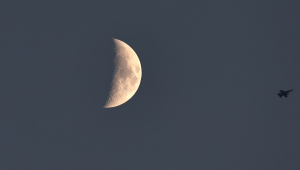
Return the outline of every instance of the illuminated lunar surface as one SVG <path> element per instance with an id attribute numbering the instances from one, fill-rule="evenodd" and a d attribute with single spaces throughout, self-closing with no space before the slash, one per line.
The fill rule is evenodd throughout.
<path id="1" fill-rule="evenodd" d="M 134 50 L 128 45 L 122 41 L 117 39 L 113 39 L 115 43 L 115 50 L 116 54 L 114 62 L 115 62 L 114 74 L 113 79 L 111 85 L 111 89 L 109 93 L 109 97 L 105 104 L 104 108 L 110 108 L 118 106 L 128 101 L 136 92 L 140 84 L 141 80 L 142 73 L 140 60 Z"/>

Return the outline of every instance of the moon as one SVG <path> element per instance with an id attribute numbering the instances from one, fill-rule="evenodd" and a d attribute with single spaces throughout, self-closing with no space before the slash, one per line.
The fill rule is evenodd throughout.
<path id="1" fill-rule="evenodd" d="M 133 97 L 139 87 L 141 81 L 142 73 L 141 64 L 139 59 L 137 55 L 133 49 L 123 41 L 117 39 L 113 39 L 115 45 L 115 49 L 116 55 L 114 61 L 114 72 L 108 99 L 105 104 L 104 108 L 109 108 L 116 107 L 123 104 Z"/>

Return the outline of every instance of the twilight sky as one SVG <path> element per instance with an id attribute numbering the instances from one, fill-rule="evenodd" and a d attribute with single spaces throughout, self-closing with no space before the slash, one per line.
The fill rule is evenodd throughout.
<path id="1" fill-rule="evenodd" d="M 1 0 L 0 6 L 0 169 L 7 170 L 21 169 L 40 170 L 281 170 L 300 170 L 300 92 L 300 47 L 300 0 L 246 0 L 242 1 L 230 0 L 184 0 L 144 1 L 140 0 L 60 1 L 52 0 L 17 2 L 10 0 Z M 126 103 L 118 107 L 110 109 L 102 108 L 106 101 L 113 72 L 114 51 L 112 38 L 120 39 L 132 47 L 138 55 L 142 65 L 142 81 L 137 93 Z M 279 98 L 277 94 L 279 90 L 295 89 L 288 98 Z"/>

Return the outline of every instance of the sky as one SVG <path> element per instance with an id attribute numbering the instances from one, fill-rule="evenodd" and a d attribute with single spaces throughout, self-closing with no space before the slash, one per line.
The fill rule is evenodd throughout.
<path id="1" fill-rule="evenodd" d="M 59 1 L 53 0 L 17 2 L 9 0 L 1 0 L 0 6 L 0 169 L 61 170 L 198 170 L 283 170 L 300 170 L 300 106 L 299 79 L 300 71 L 299 62 L 300 25 L 299 0 L 259 0 L 244 1 L 230 0 L 177 0 L 147 1 L 136 0 L 68 1 Z M 113 73 L 114 46 L 113 38 L 122 40 L 133 48 L 139 57 L 142 67 L 142 78 L 140 86 L 135 95 L 123 105 L 109 109 L 103 108 L 108 96 Z M 278 98 L 277 93 L 281 90 L 294 89 L 287 98 Z"/>

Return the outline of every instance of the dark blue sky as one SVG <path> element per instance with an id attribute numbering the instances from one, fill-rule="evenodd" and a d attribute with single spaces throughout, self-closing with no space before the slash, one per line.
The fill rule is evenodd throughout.
<path id="1" fill-rule="evenodd" d="M 228 1 L 218 0 L 194 1 L 190 0 L 182 1 L 175 0 L 157 1 L 126 0 L 93 1 L 56 1 L 52 0 L 17 2 L 2 0 L 0 6 L 0 169 L 61 170 L 141 170 L 185 170 L 218 170 L 222 169 L 239 170 L 300 170 L 300 105 L 299 81 L 300 69 L 299 47 L 300 41 L 300 17 L 298 0 L 283 1 L 275 0 Z M 112 77 L 114 52 L 112 38 L 120 39 L 132 47 L 140 58 L 143 73 L 140 88 L 130 101 L 120 106 L 110 109 L 103 109 Z M 279 98 L 276 93 L 281 90 L 295 89 L 288 98 Z"/>

